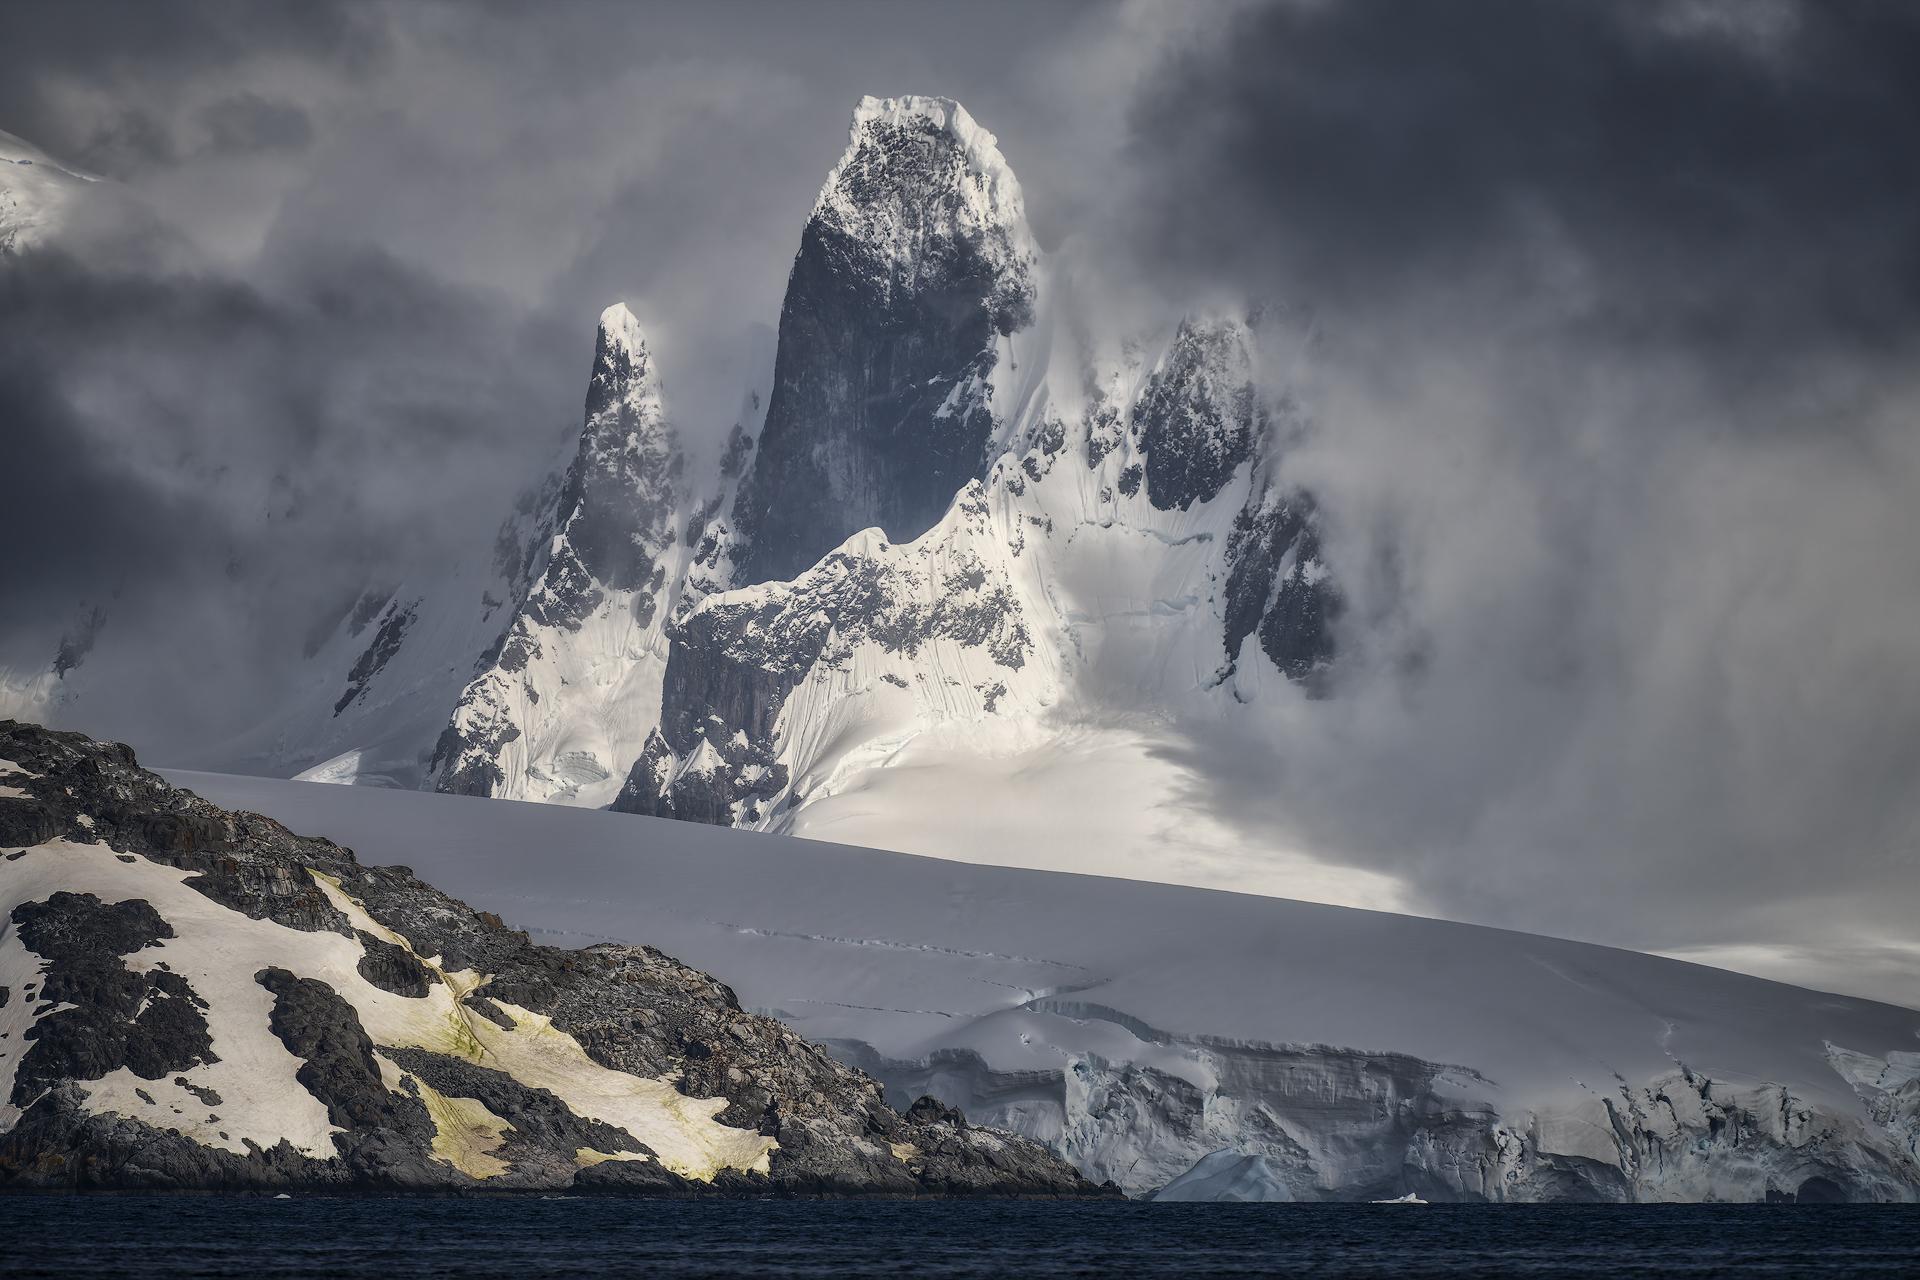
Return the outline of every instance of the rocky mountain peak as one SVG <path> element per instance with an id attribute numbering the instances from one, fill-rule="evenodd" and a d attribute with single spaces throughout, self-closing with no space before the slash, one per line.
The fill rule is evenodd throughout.
<path id="1" fill-rule="evenodd" d="M 610 434 L 663 437 L 669 434 L 661 388 L 654 360 L 639 322 L 624 302 L 607 308 L 599 319 L 593 368 L 586 407 L 586 435 L 604 437 Z"/>
<path id="2" fill-rule="evenodd" d="M 868 96 L 857 105 L 852 118 L 848 148 L 825 182 L 812 216 L 863 239 L 902 262 L 920 258 L 946 236 L 979 241 L 1012 271 L 1029 265 L 1037 252 L 1028 231 L 1020 186 L 991 132 L 980 127 L 959 103 L 947 98 L 915 96 L 882 99 Z"/>
<path id="3" fill-rule="evenodd" d="M 853 114 L 848 147 L 830 174 L 814 207 L 810 226 L 859 244 L 869 272 L 878 275 L 889 291 L 910 294 L 939 284 L 957 268 L 992 276 L 995 326 L 1005 333 L 1026 323 L 1032 300 L 1031 272 L 1039 253 L 1028 229 L 1020 186 L 991 133 L 977 125 L 961 105 L 947 98 L 909 96 L 897 98 L 863 98 Z"/>
<path id="4" fill-rule="evenodd" d="M 648 355 L 645 334 L 637 318 L 625 302 L 617 302 L 605 308 L 599 317 L 597 335 L 596 377 L 604 372 L 611 374 L 619 367 L 616 362 L 623 357 L 631 364 L 636 358 L 644 363 Z"/>
<path id="5" fill-rule="evenodd" d="M 656 365 L 638 321 L 624 304 L 613 305 L 601 314 L 578 449 L 561 482 L 526 522 L 509 521 L 496 558 L 510 580 L 528 583 L 498 638 L 481 658 L 435 746 L 429 763 L 437 790 L 490 795 L 505 777 L 499 758 L 504 747 L 522 737 L 528 692 L 527 668 L 547 654 L 545 642 L 557 635 L 578 636 L 591 621 L 618 613 L 642 629 L 652 625 L 669 591 L 669 553 L 676 541 L 683 456 L 668 414 Z"/>
<path id="6" fill-rule="evenodd" d="M 603 585 L 629 589 L 647 580 L 659 550 L 671 540 L 670 519 L 674 501 L 673 482 L 682 464 L 676 435 L 668 420 L 656 367 L 637 319 L 624 304 L 616 304 L 601 315 L 578 458 L 574 470 L 577 507 L 568 534 L 590 574 Z"/>
<path id="7" fill-rule="evenodd" d="M 1038 254 L 1026 225 L 1019 187 L 992 137 L 950 99 L 863 99 L 854 113 L 849 145 L 830 175 L 803 234 L 783 305 L 775 377 L 759 455 L 738 496 L 736 529 L 742 540 L 736 583 L 791 578 L 860 529 L 879 526 L 895 542 L 911 541 L 936 523 L 962 485 L 982 474 L 996 422 L 990 389 L 1002 339 L 1033 322 Z"/>

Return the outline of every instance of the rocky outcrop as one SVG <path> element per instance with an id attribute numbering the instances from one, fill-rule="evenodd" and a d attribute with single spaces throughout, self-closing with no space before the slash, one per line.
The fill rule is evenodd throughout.
<path id="1" fill-rule="evenodd" d="M 1277 486 L 1261 489 L 1235 517 L 1225 552 L 1228 569 L 1224 607 L 1225 674 L 1231 674 L 1242 657 L 1242 646 L 1250 635 L 1256 635 L 1260 649 L 1283 675 L 1315 692 L 1323 692 L 1335 657 L 1334 629 L 1343 609 L 1343 601 L 1321 557 L 1317 512 L 1311 496 L 1301 491 L 1282 492 Z"/>
<path id="2" fill-rule="evenodd" d="M 338 716 L 365 693 L 369 685 L 399 650 L 409 629 L 416 619 L 419 600 L 403 605 L 395 601 L 386 608 L 374 637 L 349 672 L 347 687 L 334 705 L 334 716 Z"/>
<path id="3" fill-rule="evenodd" d="M 863 653 L 911 667 L 923 653 L 945 645 L 976 652 L 1001 673 L 1019 673 L 1033 654 L 1034 642 L 1006 572 L 976 550 L 991 528 L 982 489 L 970 482 L 940 530 L 912 546 L 897 547 L 870 531 L 838 548 L 792 582 L 773 583 L 708 597 L 675 625 L 664 678 L 660 724 L 612 806 L 616 810 L 716 823 L 753 822 L 788 789 L 789 770 L 779 759 L 779 724 L 790 699 L 803 682 L 845 673 Z M 1004 682 L 981 680 L 972 692 L 990 713 L 1006 691 Z M 906 677 L 889 672 L 879 678 L 905 690 Z"/>
<path id="4" fill-rule="evenodd" d="M 1183 319 L 1162 362 L 1149 379 L 1133 410 L 1134 429 L 1144 461 L 1142 476 L 1150 503 L 1159 510 L 1186 509 L 1217 497 L 1238 468 L 1253 456 L 1256 439 L 1266 433 L 1266 411 L 1254 375 L 1249 330 L 1240 322 L 1199 323 Z"/>
<path id="5" fill-rule="evenodd" d="M 987 383 L 997 361 L 995 340 L 1031 322 L 1034 251 L 1018 186 L 991 136 L 949 99 L 865 99 L 855 113 L 850 144 L 817 201 L 794 262 L 781 315 L 774 386 L 758 451 L 735 508 L 737 584 L 792 578 L 858 530 L 878 526 L 895 542 L 911 541 L 936 523 L 963 485 L 982 474 L 995 419 Z"/>
<path id="6" fill-rule="evenodd" d="M 725 985 L 648 947 L 547 948 L 435 891 L 403 868 L 366 868 L 331 841 L 299 837 L 260 815 L 224 811 L 139 769 L 127 748 L 0 721 L 0 758 L 9 762 L 8 837 L 41 837 L 9 853 L 0 893 L 7 926 L 0 934 L 0 1187 L 86 1189 L 600 1190 L 654 1194 L 1097 1194 L 1097 1189 L 1036 1143 L 920 1110 L 909 1118 L 886 1106 L 880 1086 L 770 1019 L 745 1012 Z"/>

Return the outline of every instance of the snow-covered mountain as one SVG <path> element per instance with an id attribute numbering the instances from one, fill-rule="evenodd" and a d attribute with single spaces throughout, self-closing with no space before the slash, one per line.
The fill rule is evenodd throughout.
<path id="1" fill-rule="evenodd" d="M 1088 1175 L 1142 1194 L 1178 1180 L 1177 1196 L 1250 1199 L 1607 1200 L 1916 1200 L 1920 1184 L 1920 1012 L 1644 954 L 1490 928 L 1216 891 L 953 862 L 576 809 L 241 777 L 177 774 L 173 780 L 226 805 L 266 812 L 300 830 L 326 830 L 373 865 L 397 861 L 546 941 L 579 944 L 644 939 L 726 980 L 747 1007 L 773 1014 L 883 1081 L 898 1107 L 924 1094 L 1049 1144 Z"/>
<path id="2" fill-rule="evenodd" d="M 1335 598 L 1318 558 L 1309 501 L 1281 490 L 1272 474 L 1283 432 L 1260 387 L 1261 327 L 1241 316 L 1182 318 L 1150 348 L 1104 355 L 1085 338 L 1085 318 L 1064 305 L 1026 226 L 1017 184 L 990 136 L 943 99 L 863 103 L 849 148 L 818 201 L 789 281 L 773 389 L 759 448 L 727 519 L 716 522 L 713 593 L 683 603 L 672 634 L 658 727 L 614 804 L 625 810 L 780 828 L 929 732 L 1067 715 L 1092 685 L 1131 685 L 1130 701 L 1245 695 L 1235 679 L 1248 637 L 1259 632 L 1257 656 L 1293 680 L 1312 681 L 1330 656 L 1326 620 Z"/>
<path id="3" fill-rule="evenodd" d="M 12 134 L 0 130 L 0 255 L 21 251 L 41 241 L 57 225 L 72 199 L 100 180 L 92 174 L 61 164 L 33 145 Z"/>
<path id="4" fill-rule="evenodd" d="M 671 390 L 633 313 L 616 305 L 602 316 L 578 442 L 503 524 L 497 542 L 422 582 L 372 584 L 259 727 L 196 759 L 227 769 L 587 805 L 946 853 L 916 804 L 892 803 L 888 784 L 908 776 L 1002 776 L 1040 753 L 1061 762 L 1095 742 L 1083 786 L 1128 774 L 1105 763 L 1114 752 L 1146 762 L 1114 718 L 1139 726 L 1174 716 L 1244 717 L 1323 690 L 1341 601 L 1322 556 L 1313 501 L 1285 480 L 1286 445 L 1300 425 L 1283 389 L 1311 337 L 1293 316 L 1246 306 L 1172 317 L 1138 332 L 1114 332 L 1073 287 L 1076 271 L 1049 261 L 1028 229 L 1020 187 L 992 136 L 949 99 L 865 99 L 801 235 L 774 342 L 741 354 L 739 411 L 732 423 L 676 423 Z M 53 720 L 88 672 L 72 664 L 41 674 L 14 711 Z M 693 465 L 679 438 L 693 429 L 727 435 L 713 462 Z M 1110 805 L 1150 791 L 1125 780 Z"/>

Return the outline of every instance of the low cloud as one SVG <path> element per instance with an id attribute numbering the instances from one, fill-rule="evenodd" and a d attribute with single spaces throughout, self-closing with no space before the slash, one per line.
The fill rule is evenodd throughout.
<path id="1" fill-rule="evenodd" d="M 1481 4 L 1465 10 L 1346 0 L 1249 6 L 1169 52 L 1136 98 L 1129 145 L 1138 177 L 1112 235 L 1168 294 L 1236 280 L 1310 310 L 1323 340 L 1303 386 L 1317 430 L 1290 462 L 1334 522 L 1329 550 L 1356 603 L 1340 695 L 1292 709 L 1252 772 L 1196 740 L 1196 768 L 1221 781 L 1213 803 L 1334 857 L 1401 875 L 1444 914 L 1651 946 L 1734 939 L 1782 903 L 1807 902 L 1798 941 L 1860 927 L 1911 936 L 1919 810 L 1910 776 L 1920 750 L 1920 364 L 1920 178 L 1904 159 L 1920 142 L 1920 19 L 1897 5 Z M 1860 890 L 1842 911 L 1821 895 L 1836 880 Z"/>

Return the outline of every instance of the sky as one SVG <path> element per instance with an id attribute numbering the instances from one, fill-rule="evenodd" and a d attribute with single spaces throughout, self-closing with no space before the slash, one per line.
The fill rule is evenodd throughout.
<path id="1" fill-rule="evenodd" d="M 11 4 L 0 49 L 0 128 L 113 181 L 67 244 L 0 270 L 0 419 L 11 471 L 0 664 L 38 665 L 85 607 L 109 601 L 111 624 L 165 658 L 166 679 L 126 693 L 148 722 L 101 726 L 120 735 L 210 733 L 269 696 L 305 644 L 372 575 L 429 570 L 491 529 L 574 430 L 598 310 L 627 300 L 652 333 L 681 426 L 696 446 L 731 420 L 730 367 L 751 326 L 772 324 L 801 226 L 861 94 L 945 93 L 998 135 L 1044 247 L 1074 241 L 1129 296 L 1163 308 L 1230 288 L 1284 301 L 1312 315 L 1321 346 L 1302 396 L 1315 427 L 1289 465 L 1328 513 L 1328 552 L 1351 599 L 1343 685 L 1255 743 L 1173 734 L 1165 748 L 1205 780 L 1210 810 L 1339 862 L 1404 879 L 1435 913 L 1698 955 L 1891 994 L 1920 979 L 1920 554 L 1920 225 L 1920 14 L 1896 2 L 1493 0 L 1444 7 L 1375 0 L 1234 0 L 1213 5 L 1089 4 L 142 3 Z"/>

